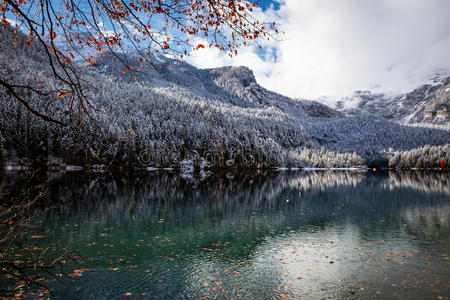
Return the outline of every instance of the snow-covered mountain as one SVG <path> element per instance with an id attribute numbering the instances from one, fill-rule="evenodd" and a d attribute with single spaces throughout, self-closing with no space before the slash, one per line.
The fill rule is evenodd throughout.
<path id="1" fill-rule="evenodd" d="M 408 93 L 393 96 L 367 91 L 357 91 L 352 96 L 343 98 L 336 102 L 335 108 L 347 115 L 354 116 L 362 114 L 369 114 L 376 115 L 401 124 L 414 125 L 428 125 L 432 124 L 446 127 L 450 126 L 450 77 L 441 78 L 436 76 L 432 82 L 423 85 Z M 318 101 L 326 101 L 326 99 L 318 99 Z"/>
<path id="2" fill-rule="evenodd" d="M 225 67 L 209 69 L 198 69 L 186 63 L 156 55 L 152 61 L 153 65 L 139 63 L 138 57 L 133 55 L 126 56 L 108 52 L 97 55 L 94 71 L 113 76 L 120 80 L 130 82 L 137 81 L 144 82 L 148 86 L 163 88 L 173 87 L 182 88 L 199 96 L 205 97 L 245 108 L 276 108 L 294 117 L 302 117 L 306 115 L 317 118 L 343 117 L 344 115 L 338 111 L 316 101 L 302 100 L 294 100 L 261 87 L 256 81 L 253 71 L 246 67 Z M 123 75 L 124 63 L 129 67 Z"/>
<path id="3" fill-rule="evenodd" d="M 226 67 L 210 69 L 198 69 L 188 64 L 160 56 L 152 58 L 153 66 L 140 63 L 135 55 L 103 53 L 96 57 L 95 67 L 79 65 L 79 73 L 85 84 L 85 91 L 93 107 L 88 113 L 68 111 L 69 103 L 53 94 L 45 95 L 23 91 L 23 96 L 31 106 L 55 118 L 67 121 L 69 125 L 64 128 L 32 116 L 0 86 L 0 96 L 3 100 L 0 106 L 0 141 L 2 145 L 4 161 L 31 159 L 36 160 L 38 156 L 46 163 L 56 160 L 64 163 L 90 165 L 99 164 L 134 167 L 179 167 L 195 165 L 199 167 L 269 167 L 280 166 L 343 167 L 367 165 L 388 165 L 394 167 L 436 167 L 450 156 L 450 131 L 445 129 L 404 126 L 395 119 L 358 112 L 350 116 L 317 102 L 292 99 L 265 89 L 257 83 L 252 71 L 244 67 Z M 39 89 L 56 87 L 61 84 L 55 80 L 45 55 L 39 47 L 27 47 L 20 41 L 12 47 L 6 30 L 0 39 L 0 76 L 4 81 L 31 85 Z M 436 103 L 444 102 L 440 92 L 436 92 Z M 377 100 L 377 107 L 383 107 L 381 100 Z M 398 116 L 406 117 L 400 109 Z"/>

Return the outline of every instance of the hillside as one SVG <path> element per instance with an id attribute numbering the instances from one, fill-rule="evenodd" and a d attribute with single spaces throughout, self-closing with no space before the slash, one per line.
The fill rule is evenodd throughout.
<path id="1" fill-rule="evenodd" d="M 13 165 L 40 163 L 55 165 L 73 164 L 86 166 L 101 165 L 120 167 L 212 167 L 275 167 L 279 166 L 342 167 L 376 165 L 414 167 L 421 156 L 421 167 L 438 167 L 441 160 L 449 158 L 450 131 L 442 129 L 405 126 L 382 117 L 363 114 L 349 116 L 317 102 L 296 100 L 271 92 L 258 85 L 252 71 L 244 67 L 227 67 L 212 69 L 201 69 L 163 57 L 154 57 L 155 67 L 139 64 L 135 56 L 104 53 L 96 58 L 96 67 L 79 66 L 79 71 L 86 83 L 85 89 L 92 103 L 92 110 L 81 114 L 81 122 L 75 122 L 79 115 L 68 109 L 68 103 L 54 95 L 47 96 L 32 94 L 23 95 L 32 106 L 59 119 L 69 121 L 69 125 L 64 127 L 48 123 L 31 115 L 1 87 L 0 94 L 3 100 L 0 110 L 0 139 L 2 143 L 4 164 Z M 0 60 L 2 78 L 43 88 L 56 85 L 41 49 L 37 47 L 27 47 L 21 42 L 11 45 L 7 32 L 2 34 Z M 123 62 L 130 68 L 122 75 Z"/>
<path id="2" fill-rule="evenodd" d="M 357 91 L 352 96 L 344 98 L 336 102 L 336 108 L 347 115 L 353 116 L 363 114 L 367 114 L 376 115 L 402 124 L 415 125 L 436 125 L 440 127 L 448 127 L 450 123 L 450 77 L 444 78 L 435 78 L 433 82 L 421 86 L 408 93 L 393 96 L 367 91 Z"/>
<path id="3" fill-rule="evenodd" d="M 210 69 L 198 69 L 186 63 L 181 63 L 175 60 L 163 57 L 154 57 L 154 66 L 139 64 L 136 56 L 112 55 L 112 53 L 103 53 L 97 56 L 95 69 L 93 71 L 116 77 L 118 80 L 131 82 L 135 81 L 134 76 L 138 82 L 145 82 L 146 86 L 165 88 L 173 87 L 194 93 L 195 95 L 245 108 L 264 108 L 273 107 L 295 117 L 300 118 L 307 116 L 316 117 L 343 117 L 343 114 L 318 102 L 305 100 L 297 101 L 265 89 L 258 84 L 252 71 L 246 67 L 226 67 Z M 137 74 L 129 72 L 124 75 L 120 72 L 124 69 L 122 61 L 135 70 L 140 70 Z"/>

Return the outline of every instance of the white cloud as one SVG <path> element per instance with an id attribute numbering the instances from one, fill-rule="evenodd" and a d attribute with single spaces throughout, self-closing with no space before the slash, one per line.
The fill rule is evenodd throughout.
<path id="1" fill-rule="evenodd" d="M 254 70 L 257 80 L 265 87 L 293 97 L 311 98 L 323 95 L 335 96 L 348 95 L 355 90 L 379 87 L 380 91 L 395 92 L 406 91 L 418 85 L 437 71 L 450 70 L 450 19 L 448 15 L 450 8 L 450 1 L 445 0 L 290 0 L 280 0 L 280 10 L 267 10 L 264 17 L 276 18 L 277 23 L 281 22 L 286 34 L 283 41 L 264 44 L 267 54 L 263 57 L 258 56 L 256 47 L 242 48 L 239 55 L 233 59 L 215 49 L 203 49 L 194 53 L 189 62 L 199 67 L 215 67 L 225 65 L 244 65 Z"/>
<path id="2" fill-rule="evenodd" d="M 10 26 L 14 27 L 18 27 L 18 23 L 14 20 L 6 18 L 5 20 L 8 24 L 9 23 Z"/>

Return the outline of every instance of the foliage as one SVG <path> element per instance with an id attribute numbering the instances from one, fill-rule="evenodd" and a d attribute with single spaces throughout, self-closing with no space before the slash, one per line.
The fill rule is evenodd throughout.
<path id="1" fill-rule="evenodd" d="M 49 112 L 42 113 L 38 111 L 42 107 L 33 107 L 22 93 L 40 95 L 57 94 L 60 99 L 65 99 L 69 108 L 76 106 L 81 112 L 85 112 L 91 107 L 90 98 L 84 90 L 89 82 L 84 81 L 79 72 L 78 64 L 87 63 L 96 66 L 96 54 L 104 51 L 128 53 L 132 48 L 139 54 L 136 58 L 139 62 L 153 64 L 153 55 L 158 53 L 180 58 L 194 50 L 207 47 L 214 47 L 224 51 L 228 51 L 230 56 L 237 55 L 237 48 L 259 40 L 274 37 L 277 31 L 274 24 L 264 22 L 258 18 L 257 4 L 239 0 L 204 0 L 134 1 L 128 2 L 117 0 L 50 1 L 6 0 L 0 4 L 0 22 L 6 27 L 14 25 L 12 37 L 9 33 L 6 45 L 24 46 L 29 48 L 38 47 L 41 52 L 40 61 L 44 60 L 49 67 L 50 74 L 57 84 L 51 91 L 46 87 L 30 85 L 26 83 L 18 84 L 14 78 L 0 77 L 0 84 L 34 115 L 59 124 L 64 124 Z M 122 67 L 121 73 L 140 73 L 119 57 L 115 56 L 121 61 Z M 26 38 L 20 35 L 21 31 L 27 34 Z M 206 41 L 201 43 L 195 42 L 199 39 Z"/>
<path id="2" fill-rule="evenodd" d="M 46 282 L 42 281 L 42 276 L 49 276 L 52 280 L 64 283 L 65 272 L 64 267 L 68 262 L 78 264 L 79 258 L 76 252 L 65 249 L 45 249 L 36 245 L 39 239 L 45 238 L 47 232 L 36 232 L 35 220 L 39 216 L 52 207 L 41 203 L 47 195 L 47 181 L 36 183 L 36 173 L 32 173 L 28 178 L 15 183 L 16 187 L 5 191 L 1 191 L 0 197 L 2 201 L 0 207 L 0 280 L 1 284 L 0 297 L 22 296 L 25 286 L 38 289 L 42 295 L 52 293 Z"/>

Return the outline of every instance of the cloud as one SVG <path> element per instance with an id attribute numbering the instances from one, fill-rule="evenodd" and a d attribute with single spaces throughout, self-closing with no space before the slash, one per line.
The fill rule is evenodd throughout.
<path id="1" fill-rule="evenodd" d="M 263 54 L 255 47 L 242 48 L 239 55 L 233 59 L 215 49 L 201 49 L 188 59 L 190 63 L 202 68 L 229 65 L 244 65 L 254 70 L 256 78 L 264 87 L 292 97 L 305 98 L 313 98 L 324 95 L 329 96 L 341 96 L 350 94 L 355 90 L 364 90 L 368 89 L 394 93 L 410 90 L 425 81 L 436 72 L 448 72 L 450 68 L 450 19 L 448 15 L 450 8 L 450 1 L 446 0 L 311 0 L 280 0 L 276 10 L 269 8 L 262 13 L 262 17 L 272 19 L 281 25 L 286 34 L 281 42 L 265 43 Z"/>

